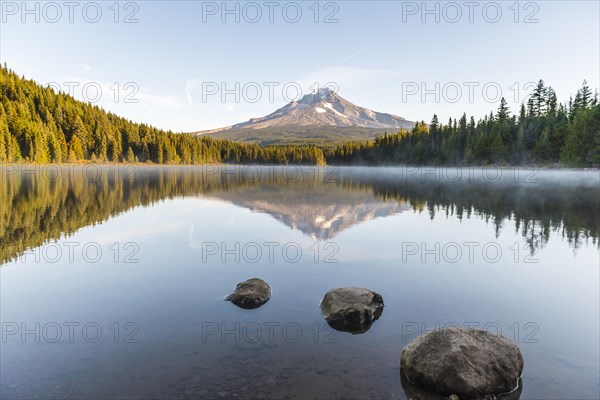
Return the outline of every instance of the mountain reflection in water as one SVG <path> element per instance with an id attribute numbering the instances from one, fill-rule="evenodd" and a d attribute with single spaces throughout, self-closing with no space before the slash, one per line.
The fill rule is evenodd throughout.
<path id="1" fill-rule="evenodd" d="M 27 250 L 125 212 L 136 206 L 147 206 L 165 199 L 194 196 L 216 199 L 269 215 L 316 240 L 329 240 L 344 230 L 377 217 L 384 217 L 408 211 L 429 213 L 432 217 L 439 212 L 461 219 L 475 216 L 491 223 L 498 236 L 505 221 L 513 219 L 517 229 L 526 239 L 532 253 L 544 247 L 552 232 L 557 232 L 575 248 L 590 240 L 596 245 L 600 228 L 599 191 L 600 178 L 598 171 L 487 169 L 470 168 L 444 169 L 408 167 L 371 168 L 236 166 L 171 167 L 124 165 L 50 166 L 27 167 L 6 165 L 0 168 L 2 216 L 0 220 L 0 262 L 10 261 Z"/>

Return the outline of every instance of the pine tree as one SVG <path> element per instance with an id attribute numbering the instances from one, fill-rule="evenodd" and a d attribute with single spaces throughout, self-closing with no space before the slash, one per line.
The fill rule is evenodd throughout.
<path id="1" fill-rule="evenodd" d="M 133 151 L 131 147 L 129 147 L 127 152 L 126 159 L 127 162 L 131 163 L 135 162 L 135 156 Z"/>
<path id="2" fill-rule="evenodd" d="M 507 102 L 504 97 L 502 97 L 500 103 L 497 113 L 496 117 L 498 121 L 503 121 L 508 119 L 509 115 L 510 112 L 508 107 Z"/>
<path id="3" fill-rule="evenodd" d="M 94 105 L 77 101 L 65 93 L 57 93 L 25 79 L 4 67 L 0 69 L 0 162 L 28 161 L 33 162 L 74 162 L 95 158 L 100 162 L 107 161 L 140 160 L 144 162 L 190 164 L 210 162 L 227 163 L 279 163 L 320 164 L 328 162 L 349 164 L 359 162 L 368 164 L 413 162 L 430 164 L 456 162 L 483 164 L 491 162 L 519 163 L 533 161 L 595 166 L 600 163 L 600 122 L 597 90 L 594 95 L 585 81 L 573 100 L 559 105 L 555 91 L 540 80 L 526 104 L 522 104 L 519 114 L 511 117 L 505 98 L 501 100 L 498 110 L 479 120 L 464 114 L 459 119 L 449 118 L 447 124 L 440 124 L 436 114 L 429 125 L 419 120 L 412 129 L 386 133 L 383 137 L 358 143 L 345 143 L 329 150 L 312 146 L 260 146 L 227 141 L 204 136 L 183 135 L 132 122 L 105 111 Z"/>
<path id="4" fill-rule="evenodd" d="M 8 146 L 9 136 L 8 123 L 6 119 L 6 116 L 3 112 L 2 108 L 0 108 L 0 162 L 4 162 L 8 161 Z M 1 103 L 0 106 L 1 107 Z"/>
<path id="5" fill-rule="evenodd" d="M 73 136 L 73 137 L 70 144 L 69 151 L 69 161 L 77 161 L 84 160 L 84 154 L 80 139 L 76 136 Z"/>

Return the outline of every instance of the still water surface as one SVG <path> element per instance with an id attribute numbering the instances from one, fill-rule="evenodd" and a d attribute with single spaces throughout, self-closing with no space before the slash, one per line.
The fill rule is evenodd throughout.
<path id="1" fill-rule="evenodd" d="M 294 168 L 230 166 L 225 168 L 131 167 L 65 167 L 43 170 L 2 169 L 1 194 L 0 308 L 2 325 L 0 397 L 5 398 L 355 398 L 406 399 L 399 375 L 400 351 L 416 335 L 448 324 L 469 325 L 501 333 L 518 343 L 525 360 L 521 399 L 599 399 L 599 179 L 598 171 L 456 170 L 397 168 Z M 347 286 L 366 287 L 381 294 L 386 302 L 382 317 L 365 333 L 354 335 L 333 330 L 323 321 L 318 304 L 328 289 Z M 265 280 L 273 287 L 273 298 L 259 309 L 244 310 L 222 300 L 238 283 L 254 276 Z"/>

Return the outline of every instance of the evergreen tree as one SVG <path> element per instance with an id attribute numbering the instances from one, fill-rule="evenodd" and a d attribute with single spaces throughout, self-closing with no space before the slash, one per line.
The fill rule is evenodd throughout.
<path id="1" fill-rule="evenodd" d="M 586 81 L 568 104 L 560 104 L 553 89 L 540 80 L 526 103 L 521 105 L 518 115 L 512 116 L 505 99 L 501 99 L 497 111 L 477 120 L 464 114 L 458 119 L 450 118 L 446 124 L 441 124 L 434 114 L 429 125 L 419 120 L 412 129 L 389 132 L 372 140 L 354 143 L 345 143 L 325 149 L 315 146 L 261 146 L 161 130 L 144 124 L 138 124 L 109 113 L 94 105 L 78 101 L 64 93 L 56 93 L 52 88 L 44 87 L 23 78 L 3 66 L 0 70 L 0 162 L 75 162 L 93 159 L 99 161 L 136 161 L 172 164 L 230 163 L 285 164 L 289 163 L 319 165 L 327 163 L 350 164 L 358 163 L 371 164 L 422 163 L 432 164 L 461 163 L 485 164 L 490 163 L 525 163 L 530 162 L 553 163 L 561 162 L 572 165 L 595 166 L 600 165 L 600 109 L 597 92 L 593 95 Z"/>
<path id="2" fill-rule="evenodd" d="M 131 163 L 135 162 L 135 156 L 131 147 L 129 147 L 127 152 L 126 159 L 127 162 Z"/>

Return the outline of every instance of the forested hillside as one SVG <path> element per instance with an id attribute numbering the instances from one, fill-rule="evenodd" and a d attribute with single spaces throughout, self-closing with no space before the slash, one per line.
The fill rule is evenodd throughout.
<path id="1" fill-rule="evenodd" d="M 57 93 L 49 87 L 44 87 L 33 81 L 22 78 L 5 66 L 0 71 L 0 162 L 74 162 L 82 160 L 144 162 L 172 164 L 194 164 L 216 162 L 294 164 L 324 164 L 323 151 L 314 146 L 272 146 L 266 147 L 163 131 L 144 124 L 134 123 L 90 104 L 79 101 L 64 93 Z"/>
<path id="2" fill-rule="evenodd" d="M 314 143 L 310 145 L 263 146 L 165 131 L 143 124 L 135 123 L 106 111 L 94 105 L 76 100 L 70 96 L 21 77 L 5 66 L 0 68 L 0 162 L 74 162 L 88 160 L 100 162 L 136 161 L 164 164 L 237 163 L 300 164 L 360 164 L 367 165 L 403 163 L 428 164 L 521 164 L 530 162 L 576 166 L 600 166 L 600 107 L 597 93 L 593 95 L 585 82 L 568 104 L 559 104 L 554 90 L 540 81 L 526 104 L 516 113 L 511 112 L 503 98 L 497 111 L 479 120 L 463 115 L 442 125 L 435 114 L 430 123 L 420 122 L 412 129 L 384 135 L 368 141 L 345 143 L 333 148 L 331 143 Z"/>
<path id="3" fill-rule="evenodd" d="M 512 114 L 503 98 L 497 111 L 476 122 L 474 117 L 464 114 L 457 120 L 452 118 L 445 124 L 440 123 L 435 114 L 429 124 L 420 121 L 412 130 L 381 136 L 370 142 L 346 144 L 327 154 L 327 162 L 350 164 L 382 164 L 405 163 L 428 164 L 485 164 L 496 163 L 513 165 L 527 163 L 558 164 L 577 166 L 600 166 L 600 107 L 597 93 L 592 95 L 586 81 L 569 104 L 558 104 L 556 93 L 541 80 L 526 104 L 522 104 L 518 114 Z"/>

